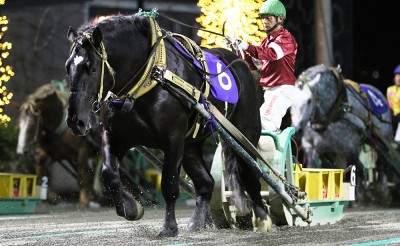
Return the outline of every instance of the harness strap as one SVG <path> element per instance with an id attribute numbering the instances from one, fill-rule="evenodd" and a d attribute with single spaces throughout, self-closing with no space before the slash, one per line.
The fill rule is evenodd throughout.
<path id="1" fill-rule="evenodd" d="M 146 66 L 144 73 L 140 79 L 135 85 L 128 93 L 132 98 L 136 99 L 143 95 L 149 91 L 157 85 L 157 81 L 150 78 L 150 74 L 154 66 L 160 67 L 165 69 L 167 67 L 166 60 L 166 50 L 163 38 L 162 37 L 162 33 L 161 29 L 158 24 L 153 18 L 149 17 L 150 25 L 151 25 L 152 35 L 151 46 L 154 46 L 156 43 L 158 38 L 160 38 L 159 43 L 156 48 L 156 52 L 152 54 Z"/>
<path id="2" fill-rule="evenodd" d="M 343 81 L 346 86 L 351 87 L 364 99 L 367 105 L 366 107 L 367 111 L 368 112 L 367 117 L 361 117 L 361 114 L 355 111 L 354 108 L 351 108 L 351 112 L 352 112 L 360 118 L 370 127 L 371 127 L 371 108 L 369 100 L 367 94 L 361 88 L 359 84 L 354 81 L 347 79 L 343 80 Z"/>
<path id="3" fill-rule="evenodd" d="M 205 59 L 205 56 L 203 52 L 199 46 L 191 39 L 183 35 L 175 33 L 171 33 L 170 35 L 180 44 L 182 48 L 186 50 L 186 52 L 194 56 L 196 60 L 198 60 L 203 68 L 204 72 L 204 82 L 200 88 L 203 92 L 203 96 L 207 99 L 210 91 L 210 84 L 209 73 L 208 65 Z"/>
<path id="4" fill-rule="evenodd" d="M 175 33 L 171 33 L 171 35 L 181 46 L 187 53 L 193 55 L 196 60 L 199 61 L 205 73 L 203 73 L 204 79 L 203 78 L 204 83 L 201 85 L 200 90 L 203 91 L 203 96 L 206 100 L 208 98 L 210 90 L 210 79 L 208 65 L 206 61 L 205 56 L 203 52 L 199 46 L 191 39 L 183 35 Z M 197 135 L 200 128 L 202 118 L 198 114 L 196 118 L 195 123 L 189 131 L 190 132 L 188 133 L 193 132 L 193 137 L 194 139 Z"/>
<path id="5" fill-rule="evenodd" d="M 113 85 L 111 89 L 110 90 L 115 86 L 115 79 L 114 77 L 115 73 L 114 71 L 108 62 L 108 57 L 103 42 L 100 43 L 100 46 L 101 52 L 97 50 L 93 43 L 92 33 L 85 33 L 85 35 L 93 49 L 102 60 L 101 74 L 100 89 L 99 89 L 97 102 L 101 102 L 103 92 L 104 84 L 104 74 L 105 66 L 107 66 L 107 68 L 112 77 L 113 81 Z"/>
<path id="6" fill-rule="evenodd" d="M 214 106 L 211 103 L 207 105 L 209 106 L 210 112 L 227 131 L 243 146 L 245 150 L 249 151 L 250 153 L 254 155 L 268 167 L 277 177 L 283 181 L 287 180 L 286 179 L 285 177 L 281 175 L 279 171 L 278 171 L 265 160 L 261 155 L 253 144 L 234 126 L 230 121 L 226 119 L 220 111 Z"/>
<path id="7" fill-rule="evenodd" d="M 201 92 L 197 88 L 190 84 L 185 81 L 175 74 L 169 70 L 165 70 L 164 73 L 164 78 L 178 87 L 182 89 L 189 95 L 197 101 L 201 98 L 200 97 Z"/>

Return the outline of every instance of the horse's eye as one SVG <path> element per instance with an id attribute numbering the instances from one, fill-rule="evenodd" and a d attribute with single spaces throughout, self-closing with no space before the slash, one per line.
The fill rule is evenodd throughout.
<path id="1" fill-rule="evenodd" d="M 303 81 L 299 80 L 297 83 L 298 88 L 301 90 L 303 89 L 304 83 Z"/>
<path id="2" fill-rule="evenodd" d="M 93 66 L 94 65 L 93 63 L 88 61 L 86 64 L 86 66 L 88 70 L 88 71 L 94 75 L 97 71 L 97 67 Z"/>

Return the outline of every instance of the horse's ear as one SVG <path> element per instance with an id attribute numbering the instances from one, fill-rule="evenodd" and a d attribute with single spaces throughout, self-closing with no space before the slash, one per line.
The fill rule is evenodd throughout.
<path id="1" fill-rule="evenodd" d="M 102 42 L 103 37 L 101 29 L 98 27 L 97 27 L 93 30 L 92 34 L 93 44 L 95 47 L 99 47 L 101 42 Z"/>
<path id="2" fill-rule="evenodd" d="M 67 37 L 70 42 L 73 43 L 75 39 L 78 35 L 76 31 L 73 27 L 70 26 L 67 34 Z"/>

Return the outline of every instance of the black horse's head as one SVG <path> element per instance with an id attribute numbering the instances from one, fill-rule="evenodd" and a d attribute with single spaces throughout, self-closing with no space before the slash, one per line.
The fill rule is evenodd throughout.
<path id="1" fill-rule="evenodd" d="M 97 100 L 98 92 L 99 94 L 102 72 L 102 57 L 98 53 L 101 48 L 102 40 L 102 32 L 97 26 L 92 32 L 87 34 L 78 36 L 78 34 L 74 29 L 70 28 L 68 32 L 68 38 L 73 44 L 69 58 L 66 63 L 67 77 L 69 81 L 70 89 L 69 106 L 68 110 L 67 125 L 71 128 L 75 135 L 86 135 L 91 127 L 90 125 L 91 111 L 92 104 Z"/>
<path id="2" fill-rule="evenodd" d="M 99 109 L 99 105 L 109 90 L 118 95 L 126 93 L 134 82 L 134 76 L 145 62 L 149 52 L 151 32 L 149 30 L 149 23 L 144 17 L 140 17 L 135 16 L 114 16 L 97 23 L 90 23 L 83 26 L 77 31 L 70 27 L 67 36 L 72 44 L 69 57 L 65 65 L 67 73 L 67 79 L 70 85 L 70 93 L 67 123 L 75 135 L 86 135 L 91 128 L 90 123 L 92 112 Z"/>

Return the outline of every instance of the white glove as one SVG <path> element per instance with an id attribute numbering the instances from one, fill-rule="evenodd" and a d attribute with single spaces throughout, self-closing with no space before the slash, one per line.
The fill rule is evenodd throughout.
<path id="1" fill-rule="evenodd" d="M 229 36 L 225 36 L 224 38 L 224 42 L 226 46 L 227 47 L 231 47 L 232 43 L 232 41 L 230 40 L 232 40 Z"/>
<path id="2" fill-rule="evenodd" d="M 239 39 L 236 39 L 234 43 L 236 43 L 238 47 L 244 51 L 246 51 L 248 49 L 249 45 L 248 43 L 243 41 Z"/>

